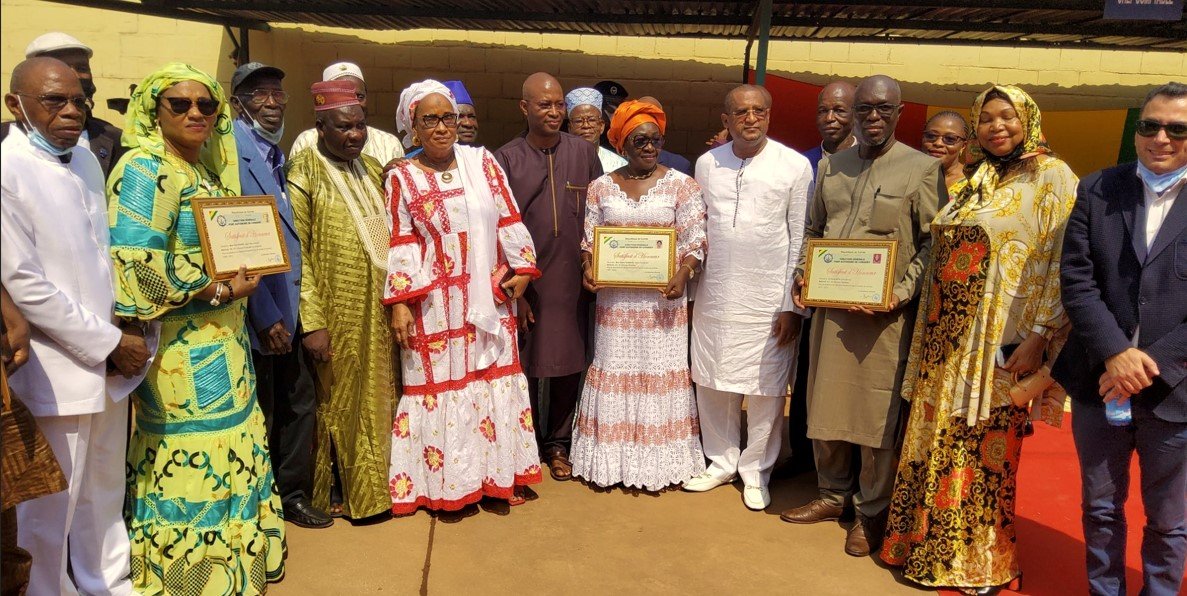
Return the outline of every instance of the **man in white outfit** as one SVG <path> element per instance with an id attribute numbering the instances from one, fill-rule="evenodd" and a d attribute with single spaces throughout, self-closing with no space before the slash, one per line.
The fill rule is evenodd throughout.
<path id="1" fill-rule="evenodd" d="M 2 193 L 0 206 L 0 278 L 32 330 L 29 362 L 11 377 L 11 386 L 34 416 L 49 443 L 69 484 L 66 491 L 18 504 L 18 542 L 32 554 L 29 595 L 130 594 L 128 534 L 122 516 L 125 482 L 127 415 L 126 389 L 118 394 L 108 391 L 108 368 L 130 377 L 141 372 L 151 353 L 139 331 L 123 331 L 113 321 L 114 296 L 103 175 L 95 155 L 76 145 L 85 125 L 87 102 L 78 77 L 66 64 L 54 58 L 37 57 L 16 65 L 5 104 L 18 123 L 0 146 Z"/>
<path id="2" fill-rule="evenodd" d="M 803 313 L 792 304 L 791 283 L 799 257 L 813 177 L 809 161 L 799 153 L 767 137 L 772 97 L 763 87 L 741 85 L 727 94 L 722 119 L 733 140 L 702 155 L 696 165 L 696 179 L 702 189 L 708 215 L 707 230 L 708 251 L 693 313 L 692 378 L 696 385 L 703 449 L 710 462 L 707 471 L 683 484 L 686 491 L 701 492 L 726 484 L 740 476 L 744 484 L 743 501 L 751 510 L 762 510 L 771 504 L 767 484 L 780 448 L 783 411 Z M 747 444 L 743 447 L 739 438 L 742 398 L 747 398 Z"/>

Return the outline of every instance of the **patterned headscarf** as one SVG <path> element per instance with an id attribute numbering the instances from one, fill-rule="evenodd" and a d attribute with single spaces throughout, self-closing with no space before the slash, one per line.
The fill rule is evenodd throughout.
<path id="1" fill-rule="evenodd" d="M 1033 98 L 1020 88 L 1012 85 L 994 85 L 980 94 L 972 105 L 972 126 L 976 127 L 987 97 L 991 92 L 996 91 L 1005 95 L 1013 106 L 1023 127 L 1023 140 L 1007 156 L 996 156 L 981 147 L 979 141 L 969 143 L 968 150 L 972 162 L 965 170 L 973 169 L 973 173 L 956 186 L 954 194 L 958 203 L 967 202 L 974 194 L 979 194 L 983 201 L 991 198 L 999 183 L 1000 175 L 1017 162 L 1037 157 L 1050 151 L 1041 129 L 1041 113 Z"/>
<path id="2" fill-rule="evenodd" d="M 619 105 L 612 118 L 607 132 L 607 136 L 612 145 L 620 152 L 622 152 L 624 143 L 631 132 L 640 125 L 650 122 L 657 125 L 661 135 L 665 133 L 666 127 L 666 116 L 662 109 L 653 104 L 634 100 L 628 100 Z"/>
<path id="3" fill-rule="evenodd" d="M 131 95 L 121 141 L 124 146 L 130 148 L 139 148 L 155 156 L 164 158 L 166 152 L 164 140 L 158 123 L 157 114 L 159 98 L 164 91 L 179 83 L 186 81 L 196 81 L 207 87 L 213 99 L 220 103 L 210 136 L 202 147 L 199 159 L 203 165 L 218 177 L 223 187 L 234 194 L 241 194 L 238 167 L 238 157 L 233 132 L 233 117 L 229 103 L 222 87 L 215 79 L 187 64 L 172 61 L 141 81 Z"/>
<path id="4" fill-rule="evenodd" d="M 445 96 L 450 102 L 453 109 L 457 112 L 457 102 L 451 90 L 440 82 L 431 78 L 412 84 L 401 92 L 397 112 L 397 131 L 406 133 L 402 141 L 406 148 L 412 148 L 415 134 L 414 129 L 414 116 L 417 105 L 426 96 L 436 93 Z"/>

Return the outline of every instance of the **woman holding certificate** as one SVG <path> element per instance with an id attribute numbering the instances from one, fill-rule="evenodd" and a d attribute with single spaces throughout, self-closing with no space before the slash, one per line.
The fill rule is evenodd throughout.
<path id="1" fill-rule="evenodd" d="M 933 246 L 927 286 L 923 291 L 902 395 L 913 402 L 889 512 L 889 521 L 881 557 L 890 564 L 904 567 L 904 576 L 921 585 L 958 588 L 972 594 L 992 593 L 1022 576 L 1015 549 L 1014 505 L 1017 474 L 1027 408 L 1010 394 L 1020 378 L 1036 373 L 1056 350 L 1066 319 L 1060 300 L 1059 263 L 1064 228 L 1075 199 L 1077 177 L 1042 142 L 1040 113 L 1032 98 L 1016 86 L 996 85 L 978 96 L 971 111 L 976 134 L 969 144 L 977 160 L 967 168 L 968 178 L 952 187 L 952 198 L 931 224 Z M 1046 384 L 1044 399 L 1063 398 L 1060 388 Z"/>
<path id="2" fill-rule="evenodd" d="M 193 198 L 238 195 L 239 179 L 230 108 L 219 82 L 186 64 L 172 63 L 144 79 L 132 94 L 122 140 L 129 149 L 111 172 L 108 188 L 111 249 L 116 275 L 116 316 L 160 327 L 160 344 L 144 380 L 134 392 L 135 417 L 128 452 L 127 524 L 131 539 L 132 583 L 136 593 L 265 593 L 267 582 L 282 578 L 285 553 L 284 528 L 265 438 L 264 419 L 257 402 L 245 323 L 246 299 L 258 285 L 258 276 L 247 276 L 245 268 L 228 281 L 214 281 L 206 269 L 191 204 Z"/>
<path id="3" fill-rule="evenodd" d="M 539 278 L 533 241 L 523 223 L 501 167 L 489 150 L 457 144 L 458 105 L 448 88 L 435 80 L 425 80 L 402 91 L 397 113 L 398 127 L 424 150 L 392 169 L 387 181 L 393 227 L 383 302 L 392 306 L 390 326 L 402 348 L 400 358 L 404 391 L 393 426 L 389 484 L 393 515 L 413 514 L 418 508 L 459 513 L 442 518 L 453 522 L 474 509 L 468 506 L 486 497 L 518 505 L 535 495 L 528 487 L 542 479 L 526 380 L 520 363 L 514 305 L 532 279 Z"/>
<path id="4" fill-rule="evenodd" d="M 601 487 L 617 484 L 654 491 L 685 481 L 705 470 L 697 414 L 688 365 L 688 312 L 685 288 L 705 256 L 705 208 L 699 186 L 692 178 L 657 163 L 667 120 L 663 110 L 650 103 L 626 101 L 616 109 L 607 135 L 611 142 L 629 163 L 589 184 L 583 246 L 584 287 L 597 293 L 594 360 L 589 368 L 575 423 L 572 456 L 574 475 Z M 676 267 L 674 275 L 650 288 L 599 286 L 596 280 L 595 229 L 606 225 L 674 230 Z M 622 254 L 602 248 L 600 259 Z M 649 247 L 660 241 L 648 239 Z"/>

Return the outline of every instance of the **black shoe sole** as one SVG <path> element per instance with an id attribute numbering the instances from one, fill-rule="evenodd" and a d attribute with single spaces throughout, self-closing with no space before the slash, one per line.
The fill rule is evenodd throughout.
<path id="1" fill-rule="evenodd" d="M 321 524 L 314 524 L 286 517 L 286 521 L 303 528 L 312 529 L 323 529 L 328 528 L 334 525 L 334 520 L 331 518 L 327 523 Z"/>

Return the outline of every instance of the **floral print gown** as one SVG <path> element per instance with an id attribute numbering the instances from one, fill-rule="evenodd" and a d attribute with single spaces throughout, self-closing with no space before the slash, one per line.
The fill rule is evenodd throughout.
<path id="1" fill-rule="evenodd" d="M 655 491 L 687 480 L 705 470 L 699 432 L 699 421 L 690 378 L 688 354 L 688 297 L 670 300 L 649 288 L 602 288 L 597 294 L 594 359 L 589 369 L 577 413 L 572 452 L 574 475 L 603 487 L 618 484 Z M 606 174 L 589 186 L 582 250 L 591 253 L 595 226 L 675 227 L 677 263 L 690 255 L 705 259 L 705 206 L 699 185 L 691 178 L 670 168 L 652 189 L 636 200 L 630 197 Z"/>
<path id="2" fill-rule="evenodd" d="M 924 288 L 902 395 L 913 402 L 890 509 L 882 558 L 889 564 L 903 566 L 906 578 L 926 586 L 980 587 L 1005 584 L 1020 574 L 1015 545 L 1014 511 L 1017 474 L 1027 408 L 1014 406 L 1009 396 L 1012 374 L 994 366 L 999 346 L 1019 343 L 1034 332 L 1050 337 L 1049 354 L 1062 344 L 1059 333 L 1066 321 L 1059 294 L 1059 259 L 1064 227 L 1075 199 L 1076 177 L 1062 160 L 1042 157 L 1034 175 L 1022 174 L 1001 183 L 992 196 L 948 203 L 932 223 L 933 245 L 928 287 Z"/>
<path id="3" fill-rule="evenodd" d="M 388 182 L 393 220 L 393 234 L 384 299 L 386 304 L 405 303 L 411 308 L 416 327 L 409 348 L 400 351 L 404 391 L 393 426 L 389 485 L 393 515 L 409 514 L 422 507 L 435 510 L 457 510 L 486 496 L 508 499 L 516 486 L 538 483 L 542 477 L 526 381 L 520 364 L 515 314 L 509 302 L 496 307 L 502 326 L 501 340 L 508 347 L 493 365 L 478 370 L 474 357 L 475 326 L 466 321 L 470 275 L 492 278 L 492 271 L 469 271 L 467 250 L 472 222 L 468 222 L 467 201 L 495 200 L 499 219 L 481 225 L 497 226 L 498 260 L 516 273 L 539 277 L 532 238 L 522 223 L 504 173 L 489 152 L 481 148 L 482 176 L 492 192 L 465 187 L 460 170 L 430 175 L 408 162 L 392 171 Z"/>

